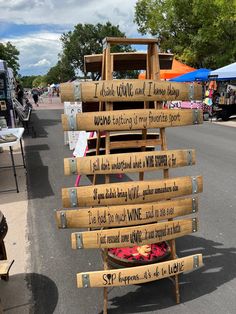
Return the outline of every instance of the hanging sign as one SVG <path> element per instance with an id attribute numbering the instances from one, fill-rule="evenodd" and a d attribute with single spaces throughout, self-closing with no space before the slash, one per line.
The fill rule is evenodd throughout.
<path id="1" fill-rule="evenodd" d="M 198 211 L 198 201 L 197 197 L 188 197 L 190 198 L 176 199 L 152 203 L 137 204 L 129 205 L 122 205 L 102 207 L 74 209 L 64 209 L 56 211 L 56 217 L 58 228 L 95 228 L 125 226 L 138 225 L 152 223 L 167 219 L 171 219 L 180 216 L 189 215 Z"/>
<path id="2" fill-rule="evenodd" d="M 160 101 L 183 100 L 202 100 L 202 86 L 198 84 L 188 84 L 164 81 L 150 80 L 128 79 L 130 80 L 113 80 L 85 82 L 75 82 L 61 85 L 61 95 L 64 100 L 88 102 L 95 102 L 104 101 L 113 102 L 120 101 L 118 102 L 131 101 Z"/>
<path id="3" fill-rule="evenodd" d="M 72 249 L 105 248 L 132 247 L 137 245 L 140 246 L 148 244 L 156 243 L 169 240 L 180 237 L 198 231 L 198 223 L 197 218 L 192 218 L 190 219 L 180 220 L 176 220 L 165 222 L 161 222 L 157 223 L 131 227 L 117 228 L 108 229 L 92 231 L 78 232 L 72 233 L 71 235 Z"/>
<path id="4" fill-rule="evenodd" d="M 87 175 L 92 174 L 102 174 L 125 173 L 141 171 L 151 171 L 161 169 L 173 168 L 178 167 L 187 166 L 195 164 L 195 150 L 171 150 L 167 151 L 160 151 L 133 153 L 114 154 L 110 155 L 96 156 L 77 158 L 64 158 L 64 171 L 65 175 L 78 174 L 83 174 Z"/>
<path id="5" fill-rule="evenodd" d="M 167 199 L 175 197 L 199 193 L 202 192 L 202 176 L 191 177 L 190 175 L 186 177 L 181 177 L 158 180 L 138 181 L 94 185 L 92 186 L 83 186 L 75 188 L 62 188 L 62 203 L 64 208 L 77 207 L 99 206 L 106 205 L 116 205 L 140 203 L 144 203 Z"/>
<path id="6" fill-rule="evenodd" d="M 176 275 L 185 272 L 187 272 L 198 269 L 198 268 L 203 266 L 202 254 L 197 254 L 168 261 L 142 266 L 133 267 L 120 269 L 116 269 L 99 271 L 79 273 L 77 275 L 77 288 L 102 287 L 121 286 L 125 286 L 144 283 L 153 281 Z"/>
<path id="7" fill-rule="evenodd" d="M 76 117 L 62 114 L 62 123 L 64 131 L 77 130 L 94 131 L 96 130 L 105 131 L 138 130 L 143 129 L 158 128 L 182 126 L 197 124 L 203 124 L 203 116 L 201 110 L 193 110 L 189 109 L 183 110 L 175 109 L 177 110 L 167 109 L 163 110 L 157 109 L 137 109 L 135 110 L 123 110 L 100 112 L 92 112 L 77 114 Z"/>

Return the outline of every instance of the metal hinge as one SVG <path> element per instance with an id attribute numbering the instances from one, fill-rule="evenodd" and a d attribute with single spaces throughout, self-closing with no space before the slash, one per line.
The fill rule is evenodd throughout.
<path id="1" fill-rule="evenodd" d="M 81 90 L 81 83 L 78 83 L 78 82 L 74 84 L 74 97 L 76 101 L 82 101 Z"/>
<path id="2" fill-rule="evenodd" d="M 77 126 L 76 115 L 68 115 L 69 126 L 71 131 L 73 131 L 77 130 Z"/>
<path id="3" fill-rule="evenodd" d="M 66 215 L 65 211 L 61 211 L 60 214 L 61 229 L 62 228 L 67 228 L 67 222 Z"/>
<path id="4" fill-rule="evenodd" d="M 196 177 L 192 177 L 192 194 L 196 194 L 198 191 L 198 185 L 197 178 Z"/>
<path id="5" fill-rule="evenodd" d="M 193 100 L 194 98 L 194 86 L 195 85 L 191 84 L 189 86 L 189 100 Z"/>
<path id="6" fill-rule="evenodd" d="M 197 202 L 196 198 L 192 198 L 192 212 L 195 213 L 198 211 L 198 207 L 197 209 L 198 205 L 197 207 Z"/>
<path id="7" fill-rule="evenodd" d="M 82 249 L 83 247 L 83 238 L 82 233 L 78 232 L 77 231 L 76 236 L 77 249 Z"/>
<path id="8" fill-rule="evenodd" d="M 77 174 L 77 169 L 76 158 L 68 158 L 69 162 L 70 172 L 73 174 Z"/>
<path id="9" fill-rule="evenodd" d="M 192 150 L 188 150 L 190 151 L 187 151 L 187 163 L 190 167 L 192 164 Z"/>
<path id="10" fill-rule="evenodd" d="M 69 191 L 69 195 L 70 199 L 71 207 L 77 207 L 78 205 L 77 197 L 77 193 L 76 188 L 70 188 Z"/>
<path id="11" fill-rule="evenodd" d="M 83 288 L 87 288 L 90 287 L 90 281 L 89 274 L 82 274 L 82 286 Z"/>
<path id="12" fill-rule="evenodd" d="M 199 267 L 199 257 L 200 256 L 196 255 L 194 256 L 193 257 L 193 267 L 194 269 Z"/>
<path id="13" fill-rule="evenodd" d="M 193 218 L 192 221 L 192 232 L 197 232 L 197 226 L 198 228 L 197 223 L 197 218 Z"/>

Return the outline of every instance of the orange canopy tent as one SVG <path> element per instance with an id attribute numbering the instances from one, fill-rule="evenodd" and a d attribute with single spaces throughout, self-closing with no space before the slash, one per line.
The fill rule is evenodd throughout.
<path id="1" fill-rule="evenodd" d="M 170 70 L 160 70 L 160 79 L 165 79 L 167 80 L 187 73 L 197 70 L 180 62 L 175 59 L 173 59 L 172 65 L 172 69 Z M 141 79 L 145 79 L 146 74 L 147 73 L 143 72 L 141 73 L 140 73 L 138 78 Z"/>

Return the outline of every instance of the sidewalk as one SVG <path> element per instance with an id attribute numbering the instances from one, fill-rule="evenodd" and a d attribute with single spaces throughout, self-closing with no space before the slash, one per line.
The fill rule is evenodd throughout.
<path id="1" fill-rule="evenodd" d="M 45 97 L 40 97 L 39 100 L 38 106 L 35 106 L 34 102 L 32 98 L 29 98 L 30 102 L 32 103 L 33 107 L 35 110 L 52 109 L 63 109 L 63 103 L 61 103 L 60 97 L 55 96 L 51 98 Z"/>
<path id="2" fill-rule="evenodd" d="M 27 234 L 27 212 L 28 208 L 27 193 L 25 168 L 20 167 L 16 169 L 19 188 L 19 194 L 14 191 L 0 194 L 1 200 L 0 205 L 0 209 L 6 217 L 8 225 L 8 232 L 5 238 L 5 243 L 8 259 L 15 261 L 10 271 L 10 280 L 7 282 L 0 280 L 0 292 L 1 300 L 4 311 L 8 311 L 8 313 L 29 313 L 30 301 L 30 294 L 26 284 L 25 277 L 27 272 L 29 271 L 27 263 L 29 258 Z M 12 168 L 8 168 L 6 169 L 0 169 L 0 190 L 10 189 L 15 187 L 15 183 Z M 11 165 L 11 162 L 9 150 L 4 149 L 4 152 L 0 154 L 0 166 L 6 166 Z M 16 165 L 18 164 L 22 164 L 22 159 L 20 147 L 14 147 L 14 157 Z"/>
<path id="3" fill-rule="evenodd" d="M 0 209 L 6 217 L 8 225 L 8 232 L 5 238 L 5 243 L 8 259 L 15 260 L 9 272 L 10 278 L 8 282 L 0 280 L 0 299 L 2 303 L 3 311 L 12 314 L 25 314 L 32 313 L 33 301 L 31 288 L 27 280 L 27 277 L 32 271 L 30 263 L 29 239 L 27 219 L 29 207 L 27 188 L 27 178 L 25 169 L 22 167 L 17 168 L 17 175 L 19 187 L 19 193 L 14 192 L 0 193 Z M 12 168 L 7 169 L 0 169 L 0 190 L 4 190 L 14 188 L 15 184 Z M 34 110 L 51 109 L 63 109 L 63 105 L 60 101 L 60 97 L 53 97 L 52 99 L 44 98 L 42 103 L 40 101 L 38 108 L 33 104 Z M 0 166 L 6 166 L 11 165 L 9 150 L 4 149 L 4 153 L 0 153 Z M 20 149 L 19 147 L 13 147 L 15 164 L 22 164 L 22 159 Z M 2 314 L 1 311 L 1 305 L 0 308 L 0 314 Z M 34 104 L 33 103 L 32 99 L 29 100 Z"/>

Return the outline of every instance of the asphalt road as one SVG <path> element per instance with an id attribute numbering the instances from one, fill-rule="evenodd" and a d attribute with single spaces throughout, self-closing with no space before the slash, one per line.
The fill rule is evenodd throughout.
<path id="1" fill-rule="evenodd" d="M 109 313 L 154 313 L 197 314 L 212 313 L 217 314 L 236 313 L 236 185 L 235 181 L 236 167 L 236 129 L 206 122 L 203 126 L 180 127 L 167 130 L 168 149 L 195 148 L 197 155 L 197 165 L 169 171 L 171 176 L 192 175 L 203 175 L 204 181 L 204 191 L 200 196 L 199 216 L 200 222 L 200 230 L 196 234 L 177 239 L 177 250 L 179 257 L 196 253 L 203 253 L 205 266 L 197 271 L 180 276 L 181 304 L 175 305 L 172 283 L 168 280 L 162 280 L 147 284 L 109 289 Z M 76 272 L 102 269 L 101 257 L 98 250 L 83 250 L 75 251 L 71 249 L 70 238 L 71 230 L 57 230 L 54 215 L 54 208 L 61 208 L 61 188 L 73 186 L 76 177 L 65 177 L 63 173 L 63 158 L 71 156 L 68 148 L 63 146 L 63 133 L 60 120 L 61 110 L 42 110 L 33 114 L 34 123 L 38 138 L 26 138 L 26 157 L 28 169 L 28 187 L 29 207 L 28 219 L 31 259 L 30 261 L 32 272 L 28 277 L 28 282 L 33 294 L 34 307 L 33 313 L 48 314 L 52 313 L 65 314 L 94 314 L 102 312 L 103 289 L 76 289 Z M 145 178 L 151 178 L 160 177 L 159 172 L 149 172 Z M 91 184 L 87 178 L 82 178 L 81 185 Z"/>

